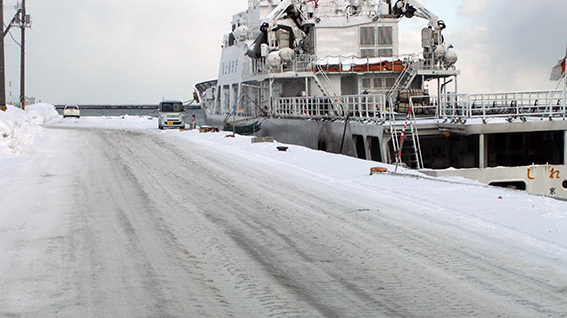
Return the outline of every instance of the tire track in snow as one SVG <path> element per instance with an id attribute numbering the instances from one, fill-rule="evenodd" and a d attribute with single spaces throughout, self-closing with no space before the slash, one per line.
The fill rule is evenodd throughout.
<path id="1" fill-rule="evenodd" d="M 551 281 L 557 273 L 543 269 L 529 269 L 530 265 L 503 250 L 492 250 L 498 243 L 475 246 L 463 233 L 489 241 L 493 236 L 473 229 L 462 232 L 458 221 L 420 217 L 420 211 L 435 206 L 433 199 L 426 206 L 401 201 L 396 195 L 361 189 L 360 194 L 343 197 L 340 186 L 355 186 L 350 184 L 336 185 L 291 171 L 286 175 L 274 174 L 269 166 L 258 163 L 252 164 L 235 153 L 228 155 L 194 144 L 191 149 L 179 148 L 166 136 L 142 132 L 100 131 L 84 130 L 98 137 L 87 138 L 106 152 L 95 155 L 83 168 L 90 164 L 110 171 L 90 170 L 89 176 L 77 176 L 77 183 L 92 181 L 77 192 L 83 197 L 94 190 L 98 192 L 97 197 L 82 203 L 84 209 L 68 222 L 75 236 L 52 242 L 52 249 L 69 248 L 69 260 L 78 266 L 77 283 L 89 286 L 78 290 L 88 292 L 74 298 L 79 303 L 70 309 L 107 305 L 97 313 L 139 314 L 143 315 L 207 317 L 393 317 L 487 316 L 522 317 L 560 316 L 567 312 L 564 294 Z M 127 295 L 123 300 L 111 299 L 111 295 Z M 102 292 L 110 287 L 116 290 L 107 296 Z M 104 283 L 101 278 L 117 280 L 112 284 Z M 76 130 L 80 138 L 86 138 L 82 130 Z M 106 197 L 108 202 L 97 202 Z"/>
<path id="2" fill-rule="evenodd" d="M 514 259 L 467 243 L 466 238 L 448 236 L 446 232 L 414 222 L 411 226 L 404 226 L 405 218 L 394 218 L 384 213 L 379 213 L 383 224 L 390 228 L 389 236 L 384 235 L 383 240 L 388 247 L 387 251 L 394 255 L 391 262 L 397 265 L 385 270 L 399 270 L 400 258 L 411 264 L 404 269 L 413 276 L 401 278 L 395 277 L 383 296 L 392 299 L 391 291 L 398 290 L 399 301 L 411 303 L 413 297 L 422 297 L 413 307 L 407 303 L 395 310 L 389 311 L 388 315 L 407 310 L 423 311 L 425 301 L 429 298 L 429 305 L 425 307 L 436 315 L 443 315 L 443 305 L 454 310 L 453 314 L 490 314 L 490 310 L 494 310 L 494 314 L 515 316 L 560 315 L 565 308 L 564 294 L 559 292 L 556 285 L 547 283 L 545 274 L 533 271 L 525 273 L 518 269 Z M 214 156 L 203 156 L 220 170 L 213 175 L 224 184 L 231 184 L 231 189 L 245 188 L 247 191 L 237 191 L 234 196 L 245 199 L 249 203 L 262 205 L 245 193 L 251 188 L 257 193 L 252 197 L 262 197 L 262 190 L 267 198 L 263 201 L 274 202 L 278 196 L 285 195 L 289 197 L 284 209 L 295 204 L 310 213 L 317 212 L 330 218 L 335 217 L 338 224 L 345 224 L 355 228 L 354 233 L 358 233 L 362 229 L 372 234 L 366 237 L 369 242 L 375 241 L 376 234 L 381 234 L 368 228 L 368 219 L 354 223 L 340 212 L 360 206 L 360 201 L 350 200 L 341 200 L 338 192 L 335 198 L 329 198 L 329 193 L 323 194 L 316 189 L 311 189 L 294 192 L 285 191 L 278 193 L 282 186 L 292 186 L 285 178 L 270 176 L 270 182 L 263 182 L 261 167 L 248 168 L 245 163 L 241 164 L 233 157 L 230 163 L 223 167 L 220 160 L 215 160 Z M 391 212 L 401 209 L 414 208 L 413 204 L 401 204 L 395 207 L 387 200 L 377 201 Z M 406 292 L 416 288 L 403 285 L 414 282 L 421 281 L 423 289 L 413 293 Z M 446 285 L 449 281 L 461 290 L 451 291 Z M 270 228 L 265 222 L 255 228 L 247 225 L 254 230 Z M 347 281 L 351 291 L 364 290 Z M 288 243 L 284 245 L 301 254 L 301 250 Z M 247 181 L 253 186 L 246 186 L 246 177 L 255 178 Z M 177 151 L 176 156 L 183 157 L 183 151 Z M 204 170 L 211 174 L 209 163 Z M 470 300 L 472 294 L 477 298 L 476 302 Z M 419 270 L 432 276 L 427 278 Z M 402 244 L 390 244 L 389 242 L 402 242 Z M 438 313 L 433 308 L 442 307 Z M 366 206 L 371 206 L 376 203 L 368 202 Z M 238 167 L 238 173 L 230 173 Z M 350 246 L 359 250 L 362 246 Z M 444 260 L 437 264 L 433 260 Z M 277 234 L 277 230 L 271 228 L 272 232 Z M 309 197 L 305 197 L 305 192 L 310 193 Z M 375 276 L 378 282 L 381 277 Z M 433 297 L 423 297 L 428 294 Z M 373 248 L 369 245 L 366 250 Z"/>

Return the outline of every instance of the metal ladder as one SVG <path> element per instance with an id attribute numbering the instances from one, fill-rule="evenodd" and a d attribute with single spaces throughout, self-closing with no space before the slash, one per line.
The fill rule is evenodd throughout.
<path id="1" fill-rule="evenodd" d="M 391 108 L 389 114 L 389 121 L 392 144 L 395 156 L 396 168 L 396 173 L 398 165 L 405 164 L 410 168 L 423 169 L 423 161 L 417 128 L 415 124 L 415 114 L 413 110 L 413 103 L 410 99 L 410 107 L 407 114 L 405 123 L 402 129 L 398 129 L 396 123 L 395 112 Z M 400 140 L 398 142 L 398 132 L 400 136 Z"/>

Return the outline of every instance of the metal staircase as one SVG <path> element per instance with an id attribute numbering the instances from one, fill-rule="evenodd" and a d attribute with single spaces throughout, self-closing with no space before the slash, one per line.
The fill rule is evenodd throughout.
<path id="1" fill-rule="evenodd" d="M 335 95 L 333 96 L 338 96 L 340 95 L 336 90 L 330 79 L 327 75 L 326 73 L 321 66 L 317 64 L 316 67 L 317 67 L 317 71 L 313 74 L 313 78 L 316 84 L 324 96 L 329 96 L 328 88 L 329 89 L 330 87 L 331 93 Z M 319 79 L 319 74 L 321 75 L 326 84 L 327 85 L 323 85 Z"/>
<path id="2" fill-rule="evenodd" d="M 323 68 L 319 65 L 316 64 L 317 70 L 312 77 L 315 83 L 318 87 L 324 97 L 333 96 L 340 96 L 335 87 Z M 342 103 L 337 100 L 332 98 L 329 101 L 332 107 L 331 111 L 337 114 L 343 113 L 346 116 L 345 108 L 344 110 Z M 325 84 L 323 84 L 319 78 L 320 74 Z"/>
<path id="3" fill-rule="evenodd" d="M 396 81 L 392 87 L 388 92 L 386 96 L 386 100 L 395 102 L 394 98 L 396 93 L 404 89 L 408 89 L 411 84 L 415 78 L 417 74 L 417 67 L 415 62 L 411 61 L 408 64 L 400 74 L 396 80 Z M 393 106 L 393 103 L 389 104 Z"/>

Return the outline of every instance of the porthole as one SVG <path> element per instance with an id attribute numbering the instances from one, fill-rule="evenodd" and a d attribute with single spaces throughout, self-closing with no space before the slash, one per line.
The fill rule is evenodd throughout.
<path id="1" fill-rule="evenodd" d="M 566 189 L 567 189 L 567 180 L 565 180 L 562 184 L 563 188 Z"/>

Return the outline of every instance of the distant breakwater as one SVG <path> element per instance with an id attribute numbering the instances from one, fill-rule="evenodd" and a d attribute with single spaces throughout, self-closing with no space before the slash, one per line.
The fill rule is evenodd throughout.
<path id="1" fill-rule="evenodd" d="M 81 116 L 122 116 L 126 115 L 137 116 L 143 116 L 158 117 L 158 105 L 78 105 L 81 112 Z M 185 113 L 189 116 L 196 115 L 197 121 L 204 116 L 203 110 L 199 107 L 191 106 L 186 106 Z M 54 105 L 57 111 L 61 116 L 63 113 L 64 105 Z"/>
<path id="2" fill-rule="evenodd" d="M 78 105 L 80 109 L 157 109 L 159 105 L 155 104 L 157 105 Z M 64 109 L 65 105 L 54 105 L 56 109 Z"/>

